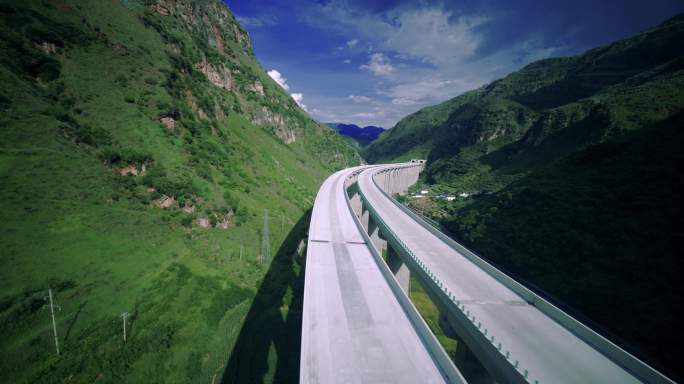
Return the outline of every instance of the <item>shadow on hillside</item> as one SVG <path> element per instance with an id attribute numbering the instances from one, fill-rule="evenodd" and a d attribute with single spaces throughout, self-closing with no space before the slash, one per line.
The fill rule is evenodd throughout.
<path id="1" fill-rule="evenodd" d="M 273 376 L 271 381 L 275 383 L 297 383 L 299 379 L 300 346 L 304 281 L 304 266 L 300 266 L 295 254 L 300 241 L 306 237 L 308 229 L 311 211 L 302 215 L 286 238 L 275 256 L 251 306 L 245 320 L 222 377 L 222 383 L 260 383 L 265 381 L 266 375 Z M 291 296 L 288 314 L 284 319 L 281 313 L 281 304 Z"/>

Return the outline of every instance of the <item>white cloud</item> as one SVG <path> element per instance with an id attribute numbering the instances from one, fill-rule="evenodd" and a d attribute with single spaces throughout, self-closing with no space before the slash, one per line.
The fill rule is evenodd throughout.
<path id="1" fill-rule="evenodd" d="M 308 111 L 307 108 L 307 106 L 302 102 L 303 100 L 303 94 L 301 93 L 292 93 L 291 96 L 294 100 L 303 110 Z"/>
<path id="2" fill-rule="evenodd" d="M 303 16 L 308 23 L 326 29 L 334 29 L 341 33 L 352 31 L 356 34 L 360 34 L 369 41 L 367 44 L 369 51 L 374 50 L 392 51 L 405 56 L 428 62 L 434 65 L 442 65 L 466 59 L 472 56 L 482 41 L 482 36 L 475 31 L 476 28 L 488 22 L 488 18 L 477 16 L 458 16 L 442 7 L 398 7 L 381 14 L 376 14 L 352 9 L 344 0 L 332 0 L 325 4 L 314 6 Z M 358 37 L 347 42 L 358 41 Z"/>
<path id="3" fill-rule="evenodd" d="M 354 48 L 358 43 L 359 42 L 358 39 L 354 39 L 347 41 L 346 44 L 349 48 Z"/>
<path id="4" fill-rule="evenodd" d="M 288 91 L 290 88 L 288 84 L 287 83 L 287 79 L 282 76 L 280 72 L 274 69 L 271 70 L 267 72 L 269 76 L 281 86 L 284 90 Z"/>
<path id="5" fill-rule="evenodd" d="M 289 91 L 290 87 L 287 83 L 287 79 L 278 71 L 274 69 L 267 72 L 269 76 L 281 86 L 285 91 Z M 290 95 L 299 106 L 307 112 L 307 106 L 303 103 L 303 93 L 291 93 Z"/>
<path id="6" fill-rule="evenodd" d="M 362 103 L 371 101 L 371 98 L 370 98 L 366 96 L 352 95 L 350 95 L 346 98 L 358 103 Z"/>
<path id="7" fill-rule="evenodd" d="M 417 103 L 415 100 L 408 99 L 404 98 L 399 98 L 395 99 L 392 99 L 391 102 L 392 104 L 397 105 L 413 105 Z"/>
<path id="8" fill-rule="evenodd" d="M 435 78 L 425 78 L 423 79 L 402 83 L 379 91 L 382 94 L 392 99 L 392 103 L 396 105 L 408 105 L 429 102 L 433 102 L 436 100 L 442 100 L 450 96 L 454 96 L 454 89 L 458 89 L 462 92 L 476 87 L 480 84 L 466 82 L 461 80 L 447 80 Z"/>
<path id="9" fill-rule="evenodd" d="M 344 37 L 347 44 L 336 55 L 344 55 L 353 44 L 355 53 L 368 53 L 368 61 L 364 63 L 354 55 L 354 66 L 362 71 L 342 71 L 333 83 L 337 87 L 321 86 L 333 89 L 340 89 L 339 93 L 315 94 L 309 102 L 317 107 L 312 114 L 327 121 L 340 121 L 364 125 L 376 125 L 390 128 L 400 119 L 428 105 L 434 105 L 490 82 L 537 59 L 565 54 L 570 50 L 566 46 L 548 47 L 545 36 L 528 36 L 506 47 L 492 51 L 485 46 L 488 31 L 498 20 L 475 14 L 464 14 L 455 2 L 408 2 L 385 11 L 375 12 L 354 5 L 348 0 L 327 0 L 322 4 L 312 5 L 302 13 L 304 21 L 310 25 L 325 30 L 330 30 Z M 351 56 L 343 62 L 351 64 Z M 361 99 L 372 95 L 372 100 Z"/>
<path id="10" fill-rule="evenodd" d="M 374 53 L 370 55 L 370 59 L 368 64 L 360 65 L 360 69 L 369 71 L 378 76 L 388 76 L 397 69 L 392 65 L 389 59 L 384 54 L 380 53 Z"/>
<path id="11" fill-rule="evenodd" d="M 274 25 L 278 23 L 278 19 L 272 15 L 260 15 L 255 17 L 251 17 L 237 16 L 236 18 L 242 27 L 247 27 L 256 27 L 255 28 Z"/>
<path id="12" fill-rule="evenodd" d="M 375 118 L 377 115 L 377 113 L 373 112 L 361 112 L 353 115 L 353 117 L 362 118 Z"/>
<path id="13" fill-rule="evenodd" d="M 331 122 L 337 122 L 339 121 L 339 117 L 337 114 L 315 108 L 314 107 L 311 111 L 312 116 L 320 121 Z"/>

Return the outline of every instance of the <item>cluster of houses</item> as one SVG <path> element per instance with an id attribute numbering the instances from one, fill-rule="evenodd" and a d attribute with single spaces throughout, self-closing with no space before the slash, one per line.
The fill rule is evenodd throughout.
<path id="1" fill-rule="evenodd" d="M 465 199 L 468 198 L 473 194 L 465 192 L 461 192 L 456 195 L 452 195 L 445 193 L 439 193 L 432 198 L 435 200 L 439 200 L 454 201 L 458 197 Z M 424 198 L 429 197 L 429 190 L 425 189 L 421 189 L 419 192 L 411 196 L 411 198 Z"/>

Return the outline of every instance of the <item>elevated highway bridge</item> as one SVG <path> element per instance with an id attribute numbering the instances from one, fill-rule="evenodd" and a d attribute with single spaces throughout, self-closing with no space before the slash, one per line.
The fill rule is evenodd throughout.
<path id="1" fill-rule="evenodd" d="M 455 364 L 438 342 L 408 297 L 410 275 L 418 280 L 441 313 L 440 325 L 459 340 L 459 348 L 467 348 L 466 354 L 474 357 L 487 372 L 472 380 L 481 383 L 674 383 L 671 380 L 551 304 L 448 237 L 396 201 L 392 196 L 397 193 L 406 193 L 408 187 L 417 181 L 424 164 L 419 162 L 348 168 L 333 174 L 321 186 L 314 205 L 308 239 L 303 316 L 300 376 L 301 383 L 466 383 L 457 355 Z"/>

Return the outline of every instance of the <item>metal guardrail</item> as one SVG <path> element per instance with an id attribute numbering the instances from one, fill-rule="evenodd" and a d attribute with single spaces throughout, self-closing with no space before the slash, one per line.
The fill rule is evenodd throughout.
<path id="1" fill-rule="evenodd" d="M 468 259 L 542 312 L 625 369 L 647 383 L 660 384 L 675 384 L 675 382 L 583 324 L 529 289 L 508 276 L 489 263 L 484 260 L 431 225 L 418 215 L 404 206 L 391 196 L 378 185 L 375 179 L 376 172 L 371 178 L 374 184 L 387 198 L 424 228 L 443 241 L 453 249 Z M 359 193 L 367 204 L 370 211 L 374 213 L 376 221 L 382 222 L 387 233 L 394 237 L 397 243 L 403 247 L 405 252 L 409 253 L 414 261 L 418 259 L 389 227 L 370 204 L 359 187 Z M 454 303 L 461 312 L 467 310 L 461 302 L 456 303 L 457 299 L 447 290 L 431 271 L 423 269 Z M 519 360 L 513 360 L 508 352 L 505 355 L 507 361 L 513 365 L 529 383 L 538 383 L 538 380 L 530 381 L 528 371 L 520 366 Z M 477 328 L 486 336 L 493 336 L 484 333 L 486 329 L 478 321 Z M 470 321 L 475 324 L 476 319 L 468 313 L 463 312 Z M 503 352 L 503 346 L 497 344 L 496 348 Z M 390 168 L 395 169 L 407 168 L 411 166 Z M 379 172 L 389 170 L 386 168 Z"/>
<path id="2" fill-rule="evenodd" d="M 540 384 L 538 380 L 533 380 L 528 370 L 522 367 L 519 359 L 515 359 L 511 354 L 496 338 L 475 316 L 465 304 L 461 303 L 458 299 L 438 278 L 418 257 L 399 237 L 389 226 L 368 201 L 366 197 L 359 187 L 359 193 L 362 199 L 367 205 L 367 209 L 372 213 L 377 225 L 383 229 L 389 241 L 391 236 L 391 241 L 399 245 L 401 249 L 407 254 L 414 263 L 435 285 L 461 313 L 465 318 L 469 320 L 473 328 L 495 347 L 501 355 L 511 366 L 516 371 L 520 374 L 525 381 L 531 384 Z"/>

